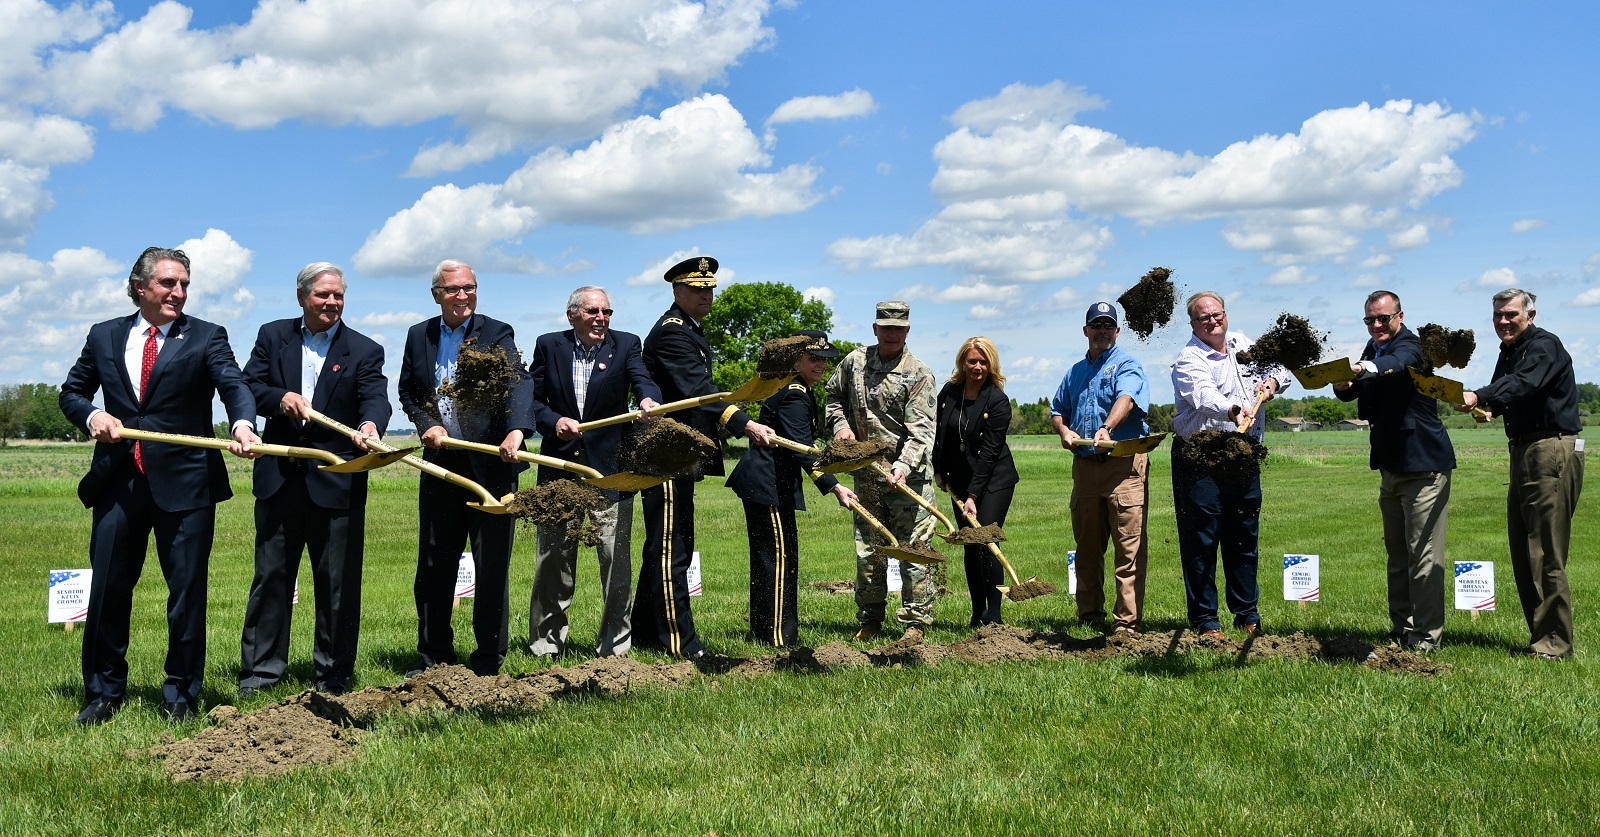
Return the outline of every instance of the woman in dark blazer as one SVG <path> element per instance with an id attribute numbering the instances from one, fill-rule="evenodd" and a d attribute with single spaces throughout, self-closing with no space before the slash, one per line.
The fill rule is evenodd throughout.
<path id="1" fill-rule="evenodd" d="M 743 500 L 750 548 L 750 626 L 755 640 L 781 647 L 796 644 L 798 630 L 797 614 L 798 548 L 795 526 L 795 509 L 805 509 L 803 485 L 815 459 L 787 449 L 752 446 L 727 479 L 727 485 Z M 827 374 L 830 359 L 839 354 L 824 332 L 805 330 L 796 333 L 813 339 L 803 356 L 794 363 L 799 378 L 763 402 L 759 421 L 783 437 L 808 446 L 814 444 L 817 404 L 811 388 Z M 842 506 L 855 501 L 854 493 L 829 474 L 815 481 L 820 492 L 835 494 Z"/>
<path id="2" fill-rule="evenodd" d="M 990 339 L 980 336 L 965 340 L 957 354 L 954 373 L 937 397 L 937 429 L 932 457 L 937 485 L 951 493 L 957 524 L 967 523 L 963 514 L 977 518 L 979 525 L 1003 525 L 1019 478 L 1006 439 L 1011 419 L 1011 405 L 1003 390 L 1004 376 L 1001 372 L 997 349 Z M 966 545 L 964 562 L 972 603 L 971 627 L 1001 623 L 1001 594 L 997 587 L 1004 583 L 1003 569 L 985 544 Z"/>

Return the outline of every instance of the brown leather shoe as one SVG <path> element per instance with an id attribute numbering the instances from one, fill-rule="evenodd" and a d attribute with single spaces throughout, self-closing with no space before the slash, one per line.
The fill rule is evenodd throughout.
<path id="1" fill-rule="evenodd" d="M 1256 638 L 1262 635 L 1263 631 L 1259 623 L 1253 623 L 1245 626 L 1244 628 L 1247 638 Z"/>
<path id="2" fill-rule="evenodd" d="M 869 641 L 875 639 L 880 635 L 882 627 L 880 622 L 873 621 L 871 622 L 864 622 L 854 637 L 854 641 Z"/>
<path id="3" fill-rule="evenodd" d="M 1227 638 L 1220 629 L 1213 629 L 1199 633 L 1200 638 L 1208 639 L 1219 642 L 1226 642 Z"/>

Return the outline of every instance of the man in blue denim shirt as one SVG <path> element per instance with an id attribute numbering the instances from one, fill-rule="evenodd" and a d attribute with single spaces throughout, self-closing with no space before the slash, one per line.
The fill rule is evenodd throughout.
<path id="1" fill-rule="evenodd" d="M 1098 302 L 1088 308 L 1083 332 L 1089 344 L 1086 357 L 1071 368 L 1051 402 L 1051 416 L 1064 448 L 1078 447 L 1073 462 L 1073 490 L 1070 502 L 1072 526 L 1076 542 L 1077 610 L 1081 622 L 1105 624 L 1104 559 L 1108 541 L 1113 547 L 1117 599 L 1113 607 L 1115 632 L 1131 634 L 1140 631 L 1147 562 L 1148 454 L 1111 458 L 1092 443 L 1140 438 L 1148 433 L 1145 418 L 1149 405 L 1149 386 L 1141 363 L 1115 344 L 1120 332 L 1117 307 L 1108 302 Z"/>

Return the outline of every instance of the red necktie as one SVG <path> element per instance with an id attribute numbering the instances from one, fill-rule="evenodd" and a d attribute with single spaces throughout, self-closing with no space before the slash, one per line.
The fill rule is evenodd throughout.
<path id="1" fill-rule="evenodd" d="M 140 379 L 140 399 L 141 403 L 148 397 L 147 392 L 150 376 L 158 354 L 158 346 L 157 337 L 159 330 L 156 326 L 151 326 L 143 348 Z M 145 473 L 145 467 L 142 458 L 141 443 L 136 441 L 134 447 L 134 454 L 136 465 L 140 473 Z"/>

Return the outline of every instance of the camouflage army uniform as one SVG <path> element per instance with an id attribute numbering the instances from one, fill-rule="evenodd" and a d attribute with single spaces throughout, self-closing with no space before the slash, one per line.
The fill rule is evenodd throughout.
<path id="1" fill-rule="evenodd" d="M 879 359 L 876 345 L 856 349 L 841 361 L 827 382 L 826 421 L 830 435 L 848 427 L 860 441 L 881 440 L 892 445 L 890 469 L 897 468 L 907 475 L 906 486 L 932 504 L 935 499 L 931 453 L 935 431 L 935 381 L 932 371 L 907 349 L 892 361 Z M 890 487 L 879 473 L 871 468 L 854 472 L 854 487 L 861 505 L 901 541 L 927 541 L 935 532 L 935 519 L 908 495 Z M 859 623 L 883 622 L 887 596 L 887 560 L 870 546 L 882 542 L 881 535 L 857 516 L 854 528 L 857 559 L 856 599 Z M 901 563 L 902 605 L 895 617 L 905 625 L 931 626 L 934 586 L 928 567 Z"/>

